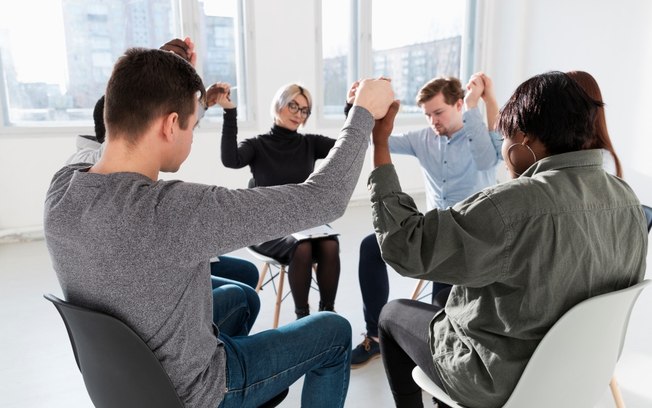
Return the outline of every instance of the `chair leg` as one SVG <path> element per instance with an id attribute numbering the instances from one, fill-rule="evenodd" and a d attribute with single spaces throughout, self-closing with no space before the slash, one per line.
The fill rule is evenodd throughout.
<path id="1" fill-rule="evenodd" d="M 256 288 L 256 292 L 259 292 L 262 288 L 265 278 L 269 269 L 269 263 L 265 262 L 263 265 L 262 269 L 259 276 L 259 280 Z"/>
<path id="2" fill-rule="evenodd" d="M 417 300 L 421 292 L 422 288 L 424 284 L 424 280 L 422 279 L 420 279 L 417 284 L 415 288 L 411 297 L 412 300 Z"/>
<path id="3" fill-rule="evenodd" d="M 280 269 L 279 275 L 279 286 L 277 291 L 277 295 L 275 308 L 274 315 L 273 328 L 278 328 L 279 319 L 281 304 L 283 300 L 283 291 L 284 281 L 286 273 L 285 269 L 285 265 L 282 265 Z"/>
<path id="4" fill-rule="evenodd" d="M 625 408 L 625 404 L 621 393 L 615 376 L 613 376 L 610 382 L 610 388 L 617 408 Z"/>

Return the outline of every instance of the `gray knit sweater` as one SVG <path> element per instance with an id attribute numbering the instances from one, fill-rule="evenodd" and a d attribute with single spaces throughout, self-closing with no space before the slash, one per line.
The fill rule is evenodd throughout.
<path id="1" fill-rule="evenodd" d="M 343 214 L 360 174 L 374 120 L 365 108 L 355 107 L 351 112 L 334 147 L 318 169 L 304 183 L 262 188 L 231 190 L 220 187 L 177 181 L 155 181 L 136 173 L 91 174 L 87 172 L 88 165 L 73 165 L 65 167 L 55 174 L 46 197 L 44 220 L 46 242 L 64 295 L 70 302 L 112 314 L 124 321 L 138 333 L 159 358 L 187 407 L 217 407 L 226 391 L 224 349 L 212 320 L 212 305 L 209 259 L 213 256 L 335 220 Z"/>

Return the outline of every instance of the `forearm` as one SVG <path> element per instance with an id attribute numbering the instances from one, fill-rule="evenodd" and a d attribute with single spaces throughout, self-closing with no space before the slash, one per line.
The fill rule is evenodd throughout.
<path id="1" fill-rule="evenodd" d="M 371 194 L 373 224 L 384 260 L 401 275 L 415 277 L 420 275 L 424 272 L 422 258 L 420 251 L 421 245 L 414 245 L 414 239 L 419 239 L 415 233 L 413 226 L 418 225 L 423 218 L 411 197 L 402 193 L 399 181 L 393 165 L 376 167 L 369 176 L 369 187 Z"/>
<path id="2" fill-rule="evenodd" d="M 388 143 L 384 145 L 372 145 L 373 155 L 373 168 L 377 168 L 384 165 L 392 164 L 391 156 L 389 147 Z"/>
<path id="3" fill-rule="evenodd" d="M 441 210 L 437 209 L 421 214 L 410 196 L 402 192 L 394 167 L 389 165 L 379 167 L 371 172 L 369 179 L 369 188 L 371 192 L 373 223 L 383 258 L 395 271 L 404 276 L 433 280 L 453 284 L 466 284 L 485 283 L 501 273 L 505 267 L 504 260 L 509 258 L 505 255 L 511 246 L 505 238 L 504 222 L 491 201 L 480 192 L 452 208 Z"/>
<path id="4" fill-rule="evenodd" d="M 495 131 L 498 117 L 499 110 L 497 102 L 493 95 L 489 95 L 484 98 L 485 105 L 487 117 L 487 123 L 489 131 Z"/>
<path id="5" fill-rule="evenodd" d="M 238 128 L 237 127 L 237 109 L 224 109 L 221 143 L 221 159 L 223 166 L 231 168 L 240 168 L 245 166 L 247 164 L 241 164 L 238 152 L 237 139 Z"/>
<path id="6" fill-rule="evenodd" d="M 468 136 L 470 143 L 470 152 L 478 170 L 485 170 L 489 169 L 498 163 L 499 159 L 499 155 L 495 149 L 491 134 L 482 120 L 477 108 L 464 113 L 465 125 L 465 130 Z"/>

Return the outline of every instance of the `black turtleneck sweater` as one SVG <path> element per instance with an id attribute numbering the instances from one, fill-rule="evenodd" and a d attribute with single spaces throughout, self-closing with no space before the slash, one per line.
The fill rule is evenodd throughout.
<path id="1" fill-rule="evenodd" d="M 241 168 L 249 165 L 251 170 L 256 186 L 270 186 L 304 182 L 313 171 L 316 160 L 325 158 L 335 143 L 335 139 L 315 134 L 303 134 L 275 125 L 271 129 L 269 133 L 246 139 L 238 144 L 237 139 L 237 109 L 224 109 L 224 115 L 221 144 L 221 158 L 223 165 L 229 168 Z"/>

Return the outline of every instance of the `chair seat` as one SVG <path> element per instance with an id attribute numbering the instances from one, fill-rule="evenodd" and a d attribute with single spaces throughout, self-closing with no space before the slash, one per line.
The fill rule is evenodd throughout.
<path id="1" fill-rule="evenodd" d="M 459 405 L 448 396 L 448 394 L 433 382 L 420 367 L 416 366 L 412 372 L 412 376 L 415 382 L 426 392 L 434 397 L 435 399 L 448 405 L 452 408 L 464 408 L 460 405 Z"/>
<path id="2" fill-rule="evenodd" d="M 512 393 L 503 408 L 543 408 L 560 406 L 577 407 L 590 407 L 595 405 L 608 386 L 623 346 L 631 311 L 638 297 L 644 288 L 652 284 L 652 280 L 646 280 L 628 288 L 592 297 L 577 304 L 564 314 L 547 332 L 533 353 Z M 417 366 L 412 373 L 414 381 L 423 389 L 439 400 L 453 407 L 461 407 L 456 402 L 451 400 L 444 390 L 434 384 Z"/>

